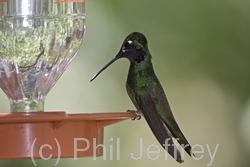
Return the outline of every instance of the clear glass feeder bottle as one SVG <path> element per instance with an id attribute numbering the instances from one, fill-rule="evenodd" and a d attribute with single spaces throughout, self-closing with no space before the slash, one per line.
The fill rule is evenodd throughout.
<path id="1" fill-rule="evenodd" d="M 0 87 L 8 97 L 10 101 L 10 108 L 11 112 L 21 112 L 44 111 L 44 101 L 46 96 L 62 74 L 77 53 L 81 45 L 85 30 L 85 4 L 84 0 L 0 0 Z"/>

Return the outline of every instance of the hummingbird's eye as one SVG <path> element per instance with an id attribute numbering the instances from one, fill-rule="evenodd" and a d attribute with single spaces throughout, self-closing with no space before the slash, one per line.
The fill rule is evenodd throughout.
<path id="1" fill-rule="evenodd" d="M 133 42 L 133 41 L 130 40 L 125 43 L 125 48 L 129 48 Z"/>

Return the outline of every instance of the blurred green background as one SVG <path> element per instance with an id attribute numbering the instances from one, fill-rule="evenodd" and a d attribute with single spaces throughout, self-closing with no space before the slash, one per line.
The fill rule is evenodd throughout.
<path id="1" fill-rule="evenodd" d="M 140 138 L 144 139 L 143 147 L 144 154 L 149 144 L 159 144 L 151 132 L 144 119 L 137 121 L 128 120 L 115 125 L 110 126 L 105 129 L 105 146 L 116 145 L 116 139 L 120 137 L 121 149 L 120 161 L 115 155 L 111 161 L 108 149 L 106 160 L 102 156 L 95 160 L 91 158 L 65 159 L 60 160 L 57 166 L 62 167 L 101 166 L 105 167 L 113 166 L 128 167 L 143 166 L 147 167 L 156 166 L 206 167 L 208 164 L 214 167 L 249 167 L 250 145 L 250 102 L 249 98 L 250 90 L 250 46 L 250 0 L 223 0 L 219 1 L 211 0 L 207 1 L 191 0 L 187 1 L 181 0 L 166 0 L 162 1 L 142 0 L 87 0 L 86 4 L 87 24 L 87 31 L 80 51 L 58 82 L 46 98 L 45 107 L 47 111 L 56 110 L 63 110 L 69 113 L 96 112 L 112 112 L 119 111 L 123 112 L 134 107 L 127 95 L 125 85 L 129 64 L 128 60 L 122 59 L 116 62 L 100 75 L 94 82 L 90 83 L 90 78 L 102 67 L 115 56 L 126 36 L 134 31 L 139 31 L 145 34 L 149 42 L 149 48 L 153 57 L 153 62 L 155 71 L 164 88 L 176 119 L 180 127 L 192 145 L 198 144 L 204 147 L 204 154 L 197 154 L 197 158 L 203 156 L 200 160 L 193 160 L 185 154 L 185 163 L 180 165 L 171 158 L 165 161 L 163 149 L 157 160 L 150 160 L 145 153 L 141 160 L 133 160 L 130 156 L 130 152 L 139 157 Z M 11 166 L 26 167 L 34 166 L 30 160 L 22 161 L 0 161 L 0 166 L 11 167 Z M 9 101 L 2 91 L 0 94 L 1 112 L 9 112 Z M 54 166 L 57 160 L 36 160 L 37 166 Z M 219 145 L 212 163 L 208 152 L 207 145 L 213 153 L 217 144 Z M 152 158 L 158 155 L 153 153 Z"/>

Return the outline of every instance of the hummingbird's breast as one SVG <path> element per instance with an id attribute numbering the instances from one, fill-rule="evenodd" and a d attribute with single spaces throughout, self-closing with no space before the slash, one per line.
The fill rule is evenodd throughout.
<path id="1" fill-rule="evenodd" d="M 139 66 L 138 68 L 138 63 L 136 67 L 132 64 L 131 63 L 127 79 L 126 86 L 127 92 L 131 100 L 139 112 L 141 110 L 139 102 L 139 97 L 144 94 L 147 93 L 147 90 L 150 91 L 150 86 L 152 83 L 154 74 L 152 75 L 150 75 L 150 71 L 148 69 L 142 68 Z"/>
<path id="2" fill-rule="evenodd" d="M 140 108 L 137 102 L 137 98 L 136 97 L 138 94 L 137 90 L 138 90 L 137 84 L 138 86 L 136 79 L 137 81 L 135 73 L 129 72 L 127 77 L 126 88 L 128 94 L 131 100 L 138 111 L 140 111 Z"/>

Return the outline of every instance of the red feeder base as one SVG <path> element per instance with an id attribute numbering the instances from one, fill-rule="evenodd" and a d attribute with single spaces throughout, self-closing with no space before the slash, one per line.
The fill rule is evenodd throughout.
<path id="1" fill-rule="evenodd" d="M 103 147 L 96 147 L 100 144 L 103 144 L 104 127 L 130 118 L 134 117 L 133 113 L 126 112 L 112 113 L 67 114 L 64 112 L 31 112 L 27 113 L 14 113 L 0 114 L 0 159 L 12 159 L 55 158 L 69 158 L 102 156 L 103 152 Z"/>

